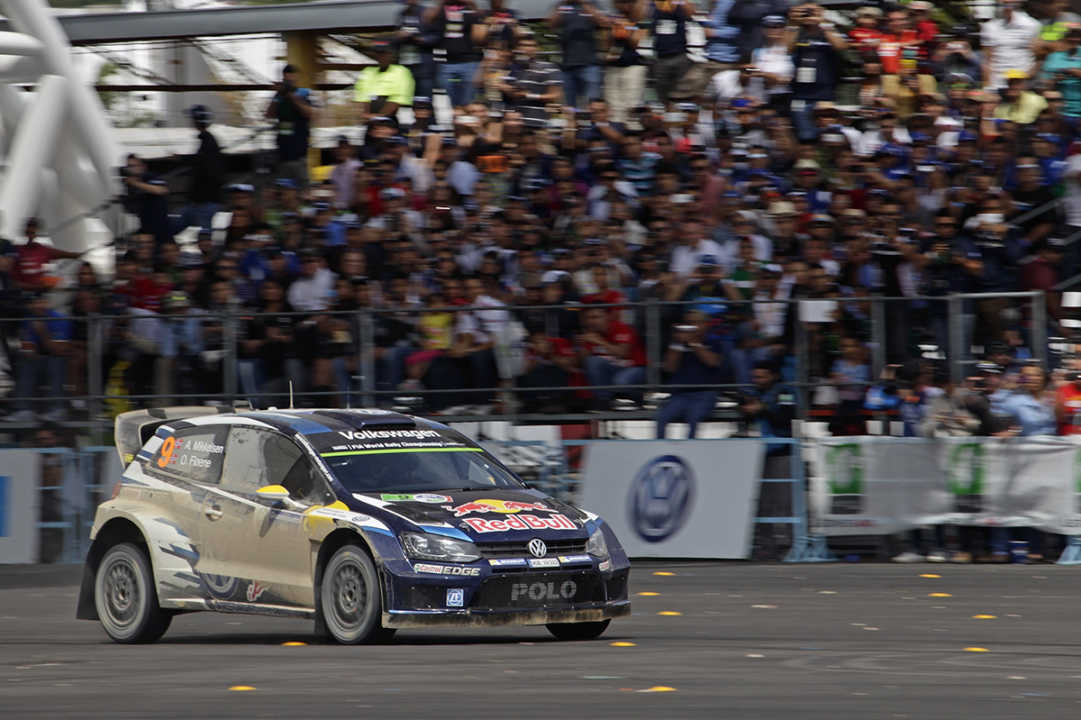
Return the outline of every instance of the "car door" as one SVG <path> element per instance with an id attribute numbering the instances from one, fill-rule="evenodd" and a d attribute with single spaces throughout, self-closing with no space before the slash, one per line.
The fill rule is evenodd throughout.
<path id="1" fill-rule="evenodd" d="M 313 505 L 322 496 L 298 477 L 310 475 L 310 466 L 304 453 L 295 442 L 274 430 L 233 424 L 229 429 L 221 482 L 215 492 L 204 539 L 206 549 L 242 581 L 238 600 L 242 602 L 311 607 L 313 600 L 311 544 L 305 531 L 303 511 Z M 283 485 L 292 492 L 288 501 L 259 496 L 258 489 L 271 485 Z"/>
<path id="2" fill-rule="evenodd" d="M 207 519 L 206 512 L 212 489 L 219 483 L 222 467 L 222 459 L 227 428 L 217 425 L 189 427 L 175 431 L 167 427 L 158 430 L 144 447 L 151 457 L 142 465 L 142 471 L 151 477 L 165 482 L 170 492 L 155 503 L 161 511 L 149 526 L 161 534 L 157 541 L 162 553 L 157 569 L 162 582 L 159 592 L 166 597 L 177 599 L 197 597 L 203 598 L 228 596 L 235 590 L 236 580 L 219 574 L 221 570 L 215 558 L 201 554 Z"/>

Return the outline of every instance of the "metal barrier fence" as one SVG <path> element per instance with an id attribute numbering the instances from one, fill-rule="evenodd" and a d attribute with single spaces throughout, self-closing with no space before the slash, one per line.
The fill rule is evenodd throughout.
<path id="1" fill-rule="evenodd" d="M 200 312 L 73 317 L 77 331 L 64 357 L 14 353 L 15 385 L 7 408 L 43 410 L 71 401 L 85 407 L 91 419 L 118 412 L 129 405 L 249 400 L 257 406 L 295 402 L 392 407 L 408 396 L 422 413 L 426 402 L 439 407 L 501 403 L 501 415 L 511 420 L 527 414 L 515 401 L 549 396 L 564 400 L 620 394 L 633 396 L 633 406 L 648 411 L 650 393 L 670 393 L 697 387 L 666 382 L 663 373 L 664 350 L 677 340 L 686 312 L 698 309 L 721 337 L 728 381 L 707 384 L 712 390 L 737 391 L 749 386 L 749 369 L 756 360 L 772 359 L 784 368 L 785 382 L 796 390 L 801 418 L 807 416 L 813 389 L 829 384 L 831 344 L 844 335 L 858 336 L 867 343 L 872 384 L 887 365 L 918 354 L 948 363 L 952 379 L 959 382 L 977 358 L 979 346 L 1002 335 L 1003 326 L 1024 329 L 1023 343 L 1044 367 L 1048 361 L 1048 320 L 1044 293 L 1033 292 L 901 297 L 827 297 L 750 300 L 704 297 L 694 300 L 545 305 L 379 308 L 345 311 L 270 313 L 248 312 L 233 304 L 220 313 Z M 523 382 L 529 347 L 527 329 L 543 325 L 547 337 L 566 336 L 587 309 L 599 308 L 637 329 L 645 364 L 624 383 L 617 372 L 607 372 L 608 383 L 594 378 L 572 382 Z M 407 375 L 406 360 L 421 350 L 441 351 L 424 343 L 423 331 L 437 315 L 445 330 L 470 325 L 490 341 L 477 353 L 442 352 L 465 370 L 460 381 L 425 387 L 402 387 Z M 274 348 L 278 370 L 271 383 L 259 374 L 271 361 L 248 331 L 271 322 L 281 322 L 293 336 L 292 344 Z M 25 326 L 25 317 L 0 320 L 10 333 Z M 763 336 L 764 322 L 780 335 Z M 572 333 L 570 339 L 582 346 L 582 336 Z"/>
<path id="2" fill-rule="evenodd" d="M 109 496 L 120 475 L 120 464 L 114 447 L 95 446 L 77 449 L 63 448 L 45 448 L 36 450 L 41 456 L 42 464 L 39 487 L 38 548 L 39 560 L 46 562 L 83 562 L 89 547 L 89 535 L 97 505 Z M 50 460 L 58 462 L 59 472 L 49 472 Z"/>
<path id="3" fill-rule="evenodd" d="M 89 533 L 97 505 L 109 496 L 122 470 L 114 447 L 95 446 L 78 449 L 58 448 L 37 449 L 43 460 L 55 459 L 60 463 L 61 473 L 49 473 L 43 464 L 41 474 L 39 515 L 37 523 L 40 560 L 44 562 L 82 562 L 89 548 Z M 525 476 L 531 486 L 557 497 L 573 499 L 577 490 L 577 483 L 567 461 L 567 448 L 580 447 L 605 440 L 568 440 L 556 446 L 540 441 L 487 441 L 482 443 L 509 466 Z M 754 522 L 760 525 L 789 525 L 792 530 L 792 543 L 784 557 L 784 562 L 819 562 L 833 560 L 823 539 L 809 535 L 806 482 L 800 441 L 789 438 L 771 438 L 766 445 L 788 447 L 790 477 L 762 477 L 763 484 L 785 484 L 790 486 L 790 513 L 782 515 L 756 515 Z M 523 448 L 542 451 L 544 460 L 538 463 L 535 458 L 530 461 L 536 472 L 521 472 L 522 466 L 507 454 Z"/>

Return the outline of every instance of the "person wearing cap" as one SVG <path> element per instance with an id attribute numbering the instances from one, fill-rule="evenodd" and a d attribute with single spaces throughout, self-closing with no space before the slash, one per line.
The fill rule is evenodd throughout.
<path id="1" fill-rule="evenodd" d="M 1048 105 L 1047 100 L 1039 94 L 1026 88 L 1028 77 L 1024 71 L 1018 70 L 1009 70 L 1005 72 L 1006 86 L 1000 90 L 1002 101 L 994 107 L 993 118 L 1002 119 L 1021 125 L 1028 125 L 1033 123 Z"/>
<path id="2" fill-rule="evenodd" d="M 998 0 L 999 15 L 983 23 L 981 30 L 981 46 L 984 54 L 983 81 L 985 86 L 994 89 L 1006 87 L 1006 71 L 1017 70 L 1027 73 L 1032 69 L 1035 59 L 1033 48 L 1041 29 L 1040 23 L 1021 9 L 1021 0 Z"/>
<path id="3" fill-rule="evenodd" d="M 225 164 L 218 141 L 208 129 L 213 119 L 210 110 L 204 105 L 195 105 L 188 111 L 197 134 L 199 145 L 195 153 L 187 159 L 190 176 L 188 195 L 188 205 L 182 210 L 179 220 L 176 224 L 175 231 L 179 232 L 192 225 L 205 229 L 210 229 L 213 217 L 221 208 L 221 194 L 225 178 Z"/>
<path id="4" fill-rule="evenodd" d="M 1064 48 L 1050 54 L 1044 62 L 1042 69 L 1042 77 L 1046 80 L 1052 82 L 1063 95 L 1064 103 L 1064 114 L 1068 117 L 1076 119 L 1081 118 L 1081 46 L 1081 27 L 1071 27 L 1064 35 L 1063 42 Z"/>
<path id="5" fill-rule="evenodd" d="M 371 43 L 371 53 L 377 64 L 363 69 L 356 80 L 354 91 L 354 100 L 359 106 L 361 122 L 365 122 L 375 115 L 395 118 L 399 108 L 411 106 L 413 101 L 415 83 L 412 73 L 402 65 L 393 63 L 393 46 L 387 39 L 379 39 Z"/>
<path id="6" fill-rule="evenodd" d="M 872 5 L 863 5 L 856 10 L 854 26 L 849 30 L 848 35 L 851 46 L 860 53 L 869 52 L 876 52 L 879 44 L 883 38 L 883 34 L 879 27 L 883 12 L 879 7 Z"/>
<path id="7" fill-rule="evenodd" d="M 755 93 L 764 97 L 765 101 L 779 112 L 786 112 L 790 91 L 790 83 L 794 75 L 794 67 L 785 36 L 786 21 L 781 13 L 764 16 L 762 21 L 764 37 L 764 43 L 752 50 L 750 60 L 752 84 L 763 86 Z"/>
<path id="8" fill-rule="evenodd" d="M 765 43 L 764 29 L 768 26 L 765 19 L 770 18 L 770 23 L 775 23 L 777 18 L 783 18 L 789 7 L 789 0 L 757 0 L 750 2 L 743 0 L 734 3 L 728 15 L 727 22 L 737 29 L 736 44 L 741 63 L 750 61 L 754 50 L 762 47 Z"/>
<path id="9" fill-rule="evenodd" d="M 276 121 L 279 174 L 291 177 L 302 187 L 306 187 L 308 182 L 308 172 L 307 157 L 309 145 L 311 121 L 315 113 L 310 89 L 298 87 L 299 75 L 299 67 L 288 63 L 283 69 L 281 82 L 276 85 L 276 92 L 264 113 L 265 117 Z"/>

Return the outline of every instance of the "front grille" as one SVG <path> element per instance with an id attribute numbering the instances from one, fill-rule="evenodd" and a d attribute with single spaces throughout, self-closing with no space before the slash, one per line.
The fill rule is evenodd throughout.
<path id="1" fill-rule="evenodd" d="M 501 609 L 554 608 L 567 607 L 583 603 L 604 602 L 606 589 L 599 576 L 594 573 L 531 573 L 520 575 L 498 576 L 487 579 L 472 601 L 472 607 Z"/>
<path id="2" fill-rule="evenodd" d="M 485 558 L 531 557 L 528 547 L 528 541 L 525 542 L 487 543 L 475 543 Z M 575 539 L 573 540 L 559 540 L 545 541 L 547 548 L 547 557 L 562 555 L 578 554 L 585 553 L 586 539 Z"/>

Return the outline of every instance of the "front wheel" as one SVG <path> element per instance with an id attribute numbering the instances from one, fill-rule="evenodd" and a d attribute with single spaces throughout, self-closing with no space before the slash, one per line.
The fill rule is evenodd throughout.
<path id="1" fill-rule="evenodd" d="M 549 632 L 559 640 L 589 640 L 597 638 L 606 630 L 610 623 L 610 619 L 601 621 L 576 623 L 550 623 L 546 625 Z"/>
<path id="2" fill-rule="evenodd" d="M 357 545 L 346 545 L 336 551 L 327 564 L 323 574 L 320 590 L 320 610 L 322 625 L 330 638 L 341 644 L 359 644 L 379 641 L 393 634 L 381 627 L 381 593 L 377 573 L 370 557 Z"/>
<path id="3" fill-rule="evenodd" d="M 173 615 L 159 608 L 153 574 L 149 561 L 143 550 L 131 543 L 120 543 L 109 550 L 102 559 L 95 578 L 95 604 L 100 622 L 109 636 L 118 643 L 135 643 L 152 642 L 160 638 L 168 628 Z"/>

